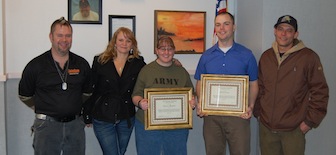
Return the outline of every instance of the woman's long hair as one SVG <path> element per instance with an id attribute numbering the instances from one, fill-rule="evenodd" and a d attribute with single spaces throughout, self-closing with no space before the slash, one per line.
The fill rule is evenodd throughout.
<path id="1" fill-rule="evenodd" d="M 98 60 L 99 63 L 104 64 L 108 62 L 110 60 L 112 60 L 117 57 L 117 51 L 115 46 L 116 44 L 117 37 L 119 33 L 123 33 L 125 37 L 131 40 L 132 44 L 131 50 L 129 53 L 128 61 L 129 60 L 133 58 L 138 58 L 140 57 L 140 53 L 138 49 L 137 42 L 137 41 L 132 31 L 129 29 L 125 27 L 119 27 L 121 28 L 117 29 L 113 35 L 112 39 L 109 42 L 104 52 L 99 55 Z"/>

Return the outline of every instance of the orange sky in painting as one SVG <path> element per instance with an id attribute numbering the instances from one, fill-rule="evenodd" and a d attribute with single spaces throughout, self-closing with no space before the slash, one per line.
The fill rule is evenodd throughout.
<path id="1" fill-rule="evenodd" d="M 204 37 L 204 15 L 203 13 L 199 13 L 179 12 L 159 12 L 157 18 L 157 26 L 158 28 L 163 27 L 166 31 L 174 33 L 178 36 L 184 36 L 188 38 L 200 38 Z"/>

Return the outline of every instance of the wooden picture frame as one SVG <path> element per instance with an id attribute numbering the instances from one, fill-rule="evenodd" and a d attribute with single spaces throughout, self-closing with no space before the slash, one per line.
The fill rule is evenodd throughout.
<path id="1" fill-rule="evenodd" d="M 248 105 L 249 80 L 249 78 L 247 75 L 229 75 L 207 74 L 201 74 L 201 88 L 200 97 L 201 111 L 209 115 L 233 116 L 239 116 L 247 111 Z"/>
<path id="2" fill-rule="evenodd" d="M 171 129 L 188 128 L 192 128 L 192 109 L 189 104 L 189 102 L 192 98 L 192 88 L 146 88 L 144 92 L 144 97 L 148 99 L 148 108 L 145 112 L 145 130 L 164 130 Z"/>
<path id="3" fill-rule="evenodd" d="M 102 24 L 102 0 L 68 0 L 68 21 L 72 24 Z"/>
<path id="4" fill-rule="evenodd" d="M 136 31 L 136 16 L 132 15 L 109 15 L 109 40 L 111 39 L 114 33 L 118 28 L 123 27 L 129 28 L 132 32 L 133 31 L 135 37 Z"/>
<path id="5" fill-rule="evenodd" d="M 206 12 L 202 11 L 181 11 L 159 10 L 155 10 L 154 29 L 154 49 L 156 49 L 157 43 L 158 38 L 163 35 L 170 36 L 173 40 L 176 48 L 175 50 L 175 54 L 201 54 L 205 51 L 206 33 Z"/>

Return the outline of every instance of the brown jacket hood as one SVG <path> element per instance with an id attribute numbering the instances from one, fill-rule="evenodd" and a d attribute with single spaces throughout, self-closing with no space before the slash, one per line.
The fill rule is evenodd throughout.
<path id="1" fill-rule="evenodd" d="M 294 42 L 293 47 L 286 52 L 284 54 L 281 58 L 280 56 L 278 46 L 278 44 L 275 40 L 272 44 L 272 47 L 276 56 L 276 57 L 278 61 L 279 67 L 280 65 L 290 54 L 298 51 L 306 47 L 302 41 L 297 39 L 294 39 Z"/>

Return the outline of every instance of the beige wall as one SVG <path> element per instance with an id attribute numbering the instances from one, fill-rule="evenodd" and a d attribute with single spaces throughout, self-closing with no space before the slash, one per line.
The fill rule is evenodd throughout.
<path id="1" fill-rule="evenodd" d="M 108 41 L 108 27 L 109 29 L 108 15 L 136 15 L 136 35 L 141 53 L 145 58 L 146 63 L 152 61 L 157 57 L 154 54 L 154 10 L 168 10 L 205 11 L 207 16 L 206 33 L 207 42 L 206 43 L 206 48 L 210 48 L 213 29 L 213 20 L 215 13 L 215 8 L 216 0 L 161 0 L 103 0 L 103 16 L 101 25 L 91 24 L 73 24 L 74 33 L 71 51 L 84 57 L 91 63 L 95 55 L 102 52 L 106 48 Z M 10 78 L 15 78 L 19 77 L 26 63 L 34 57 L 51 48 L 48 36 L 50 30 L 50 26 L 53 21 L 63 16 L 67 18 L 68 14 L 67 1 L 63 0 L 36 0 L 32 1 L 16 0 L 5 0 L 5 16 L 6 36 L 4 41 L 6 42 L 5 50 L 7 62 L 5 64 L 7 72 Z M 188 55 L 176 55 L 175 57 L 181 60 L 187 70 L 193 72 L 200 56 L 199 54 L 190 54 Z M 234 10 L 232 6 L 229 10 Z M 235 3 L 231 2 L 230 6 Z"/>

